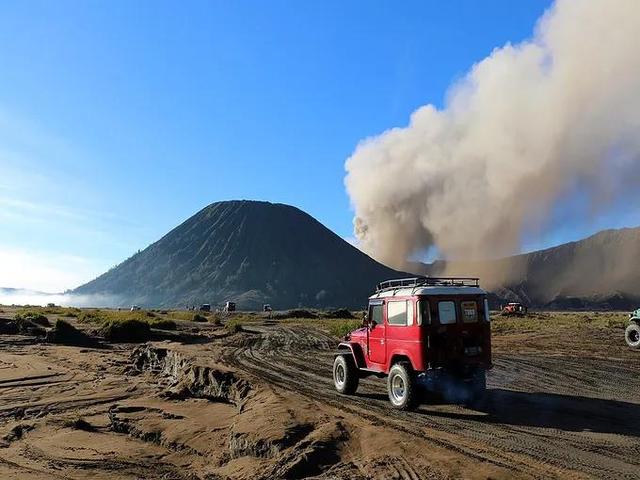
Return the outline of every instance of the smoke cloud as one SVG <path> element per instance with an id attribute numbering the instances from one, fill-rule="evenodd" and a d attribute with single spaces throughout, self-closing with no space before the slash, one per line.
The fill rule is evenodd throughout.
<path id="1" fill-rule="evenodd" d="M 537 23 L 533 38 L 520 44 L 503 46 L 472 67 L 464 79 L 451 87 L 444 109 L 423 105 L 412 114 L 408 127 L 392 129 L 360 143 L 347 162 L 345 183 L 355 211 L 354 229 L 362 249 L 377 259 L 395 268 L 406 268 L 408 257 L 433 247 L 446 259 L 484 259 L 519 252 L 524 234 L 551 228 L 549 217 L 558 203 L 573 193 L 587 201 L 592 211 L 607 210 L 638 181 L 640 170 L 640 0 L 558 0 Z"/>

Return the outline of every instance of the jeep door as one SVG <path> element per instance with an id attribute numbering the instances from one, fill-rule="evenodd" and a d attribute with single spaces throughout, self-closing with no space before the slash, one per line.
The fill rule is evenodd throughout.
<path id="1" fill-rule="evenodd" d="M 368 315 L 369 323 L 367 353 L 368 361 L 379 364 L 384 364 L 386 359 L 386 327 L 383 314 L 384 306 L 383 300 L 375 303 L 372 301 L 369 306 L 369 311 Z"/>

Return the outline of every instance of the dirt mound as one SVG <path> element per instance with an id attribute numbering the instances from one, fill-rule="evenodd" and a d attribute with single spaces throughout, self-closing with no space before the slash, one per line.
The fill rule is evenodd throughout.
<path id="1" fill-rule="evenodd" d="M 132 352 L 131 361 L 133 368 L 136 372 L 150 371 L 156 374 L 161 382 L 168 387 L 163 395 L 173 399 L 200 398 L 234 404 L 239 408 L 251 390 L 251 384 L 231 371 L 196 364 L 193 359 L 187 358 L 177 351 L 145 344 Z"/>
<path id="2" fill-rule="evenodd" d="M 20 313 L 15 315 L 15 320 L 19 322 L 22 321 L 27 321 L 42 327 L 50 327 L 51 325 L 47 317 L 41 313 L 35 312 L 26 312 Z"/>
<path id="3" fill-rule="evenodd" d="M 65 345 L 82 346 L 93 347 L 98 346 L 98 341 L 72 325 L 64 320 L 57 319 L 53 329 L 47 332 L 46 339 L 48 342 Z"/>
<path id="4" fill-rule="evenodd" d="M 271 318 L 276 319 L 287 319 L 291 318 L 296 319 L 314 319 L 318 318 L 318 314 L 313 311 L 305 309 L 294 309 L 282 312 L 277 312 L 271 315 Z"/>
<path id="5" fill-rule="evenodd" d="M 105 321 L 100 329 L 100 334 L 104 336 L 108 341 L 119 343 L 139 343 L 148 341 L 151 337 L 151 329 L 148 322 L 135 319 L 127 319 L 122 321 L 116 320 Z"/>
<path id="6" fill-rule="evenodd" d="M 29 319 L 17 315 L 15 319 L 11 320 L 7 319 L 0 319 L 0 334 L 11 335 L 19 334 L 40 337 L 45 337 L 47 333 L 46 329 L 39 324 L 34 322 Z"/>
<path id="7" fill-rule="evenodd" d="M 356 318 L 350 310 L 346 309 L 337 309 L 333 310 L 324 311 L 321 316 L 324 318 L 348 319 L 352 319 Z"/>

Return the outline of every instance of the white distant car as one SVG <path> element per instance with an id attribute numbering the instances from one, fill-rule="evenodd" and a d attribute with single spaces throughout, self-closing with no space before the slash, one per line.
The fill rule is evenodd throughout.
<path id="1" fill-rule="evenodd" d="M 137 305 L 132 305 L 130 309 L 130 311 L 137 311 L 141 310 L 141 307 Z"/>

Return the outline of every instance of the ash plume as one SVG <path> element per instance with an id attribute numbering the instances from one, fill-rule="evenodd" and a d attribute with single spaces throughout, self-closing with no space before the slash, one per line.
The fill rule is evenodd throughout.
<path id="1" fill-rule="evenodd" d="M 407 127 L 395 128 L 361 142 L 346 163 L 346 187 L 355 211 L 354 228 L 361 248 L 378 260 L 396 268 L 406 268 L 409 257 L 434 247 L 444 259 L 485 259 L 519 252 L 524 234 L 539 233 L 553 227 L 549 219 L 555 207 L 574 193 L 588 203 L 590 212 L 604 212 L 638 183 L 640 140 L 640 4 L 638 0 L 559 0 L 538 20 L 533 38 L 517 45 L 506 44 L 472 67 L 466 76 L 450 89 L 443 109 L 428 104 L 415 110 Z"/>

